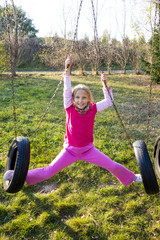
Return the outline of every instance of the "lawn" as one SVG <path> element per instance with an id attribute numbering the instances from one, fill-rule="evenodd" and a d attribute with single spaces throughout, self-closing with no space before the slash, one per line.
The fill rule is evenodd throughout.
<path id="1" fill-rule="evenodd" d="M 1 75 L 0 80 L 0 171 L 0 180 L 1 184 L 0 195 L 0 239 L 30 240 L 34 239 L 41 240 L 89 240 L 93 239 L 104 240 L 151 239 L 158 240 L 160 235 L 160 199 L 159 194 L 153 195 L 147 195 L 144 190 L 143 184 L 133 183 L 129 186 L 125 187 L 113 176 L 105 170 L 97 166 L 81 161 L 76 162 L 48 180 L 33 186 L 24 185 L 23 189 L 15 194 L 6 193 L 3 189 L 3 176 L 5 164 L 9 148 L 15 136 L 15 131 L 13 117 L 11 83 L 8 75 Z M 61 74 L 47 73 L 36 73 L 20 73 L 14 80 L 17 123 L 18 136 L 24 136 L 29 138 L 31 143 L 31 152 L 30 169 L 37 167 L 47 166 L 56 156 L 62 148 L 65 131 L 65 112 L 63 108 L 63 83 L 61 86 L 42 124 L 35 137 L 33 137 L 36 129 L 61 78 Z M 146 140 L 147 114 L 150 78 L 146 76 L 114 74 L 108 77 L 109 84 L 112 88 L 116 105 L 132 142 L 136 140 Z M 113 106 L 95 116 L 94 143 L 97 148 L 115 161 L 125 166 L 135 173 L 139 172 L 133 150 L 126 138 Z M 160 134 L 160 85 L 153 84 L 151 109 L 150 132 L 147 146 L 152 163 L 153 161 L 153 152 L 155 140 Z M 103 98 L 102 88 L 100 77 L 90 75 L 82 76 L 72 75 L 72 86 L 82 82 L 91 88 L 95 103 Z"/>

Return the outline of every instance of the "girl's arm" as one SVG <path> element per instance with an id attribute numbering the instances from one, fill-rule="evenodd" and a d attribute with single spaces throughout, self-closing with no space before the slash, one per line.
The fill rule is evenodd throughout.
<path id="1" fill-rule="evenodd" d="M 109 92 L 108 94 L 108 90 L 103 88 L 104 98 L 105 99 L 101 101 L 96 103 L 97 111 L 98 112 L 103 110 L 113 105 L 113 96 L 111 88 L 109 86 Z"/>
<path id="2" fill-rule="evenodd" d="M 113 100 L 113 95 L 112 91 L 110 87 L 109 86 L 107 91 L 107 78 L 105 74 L 103 73 L 102 72 L 101 79 L 103 86 L 104 100 L 101 101 L 96 103 L 97 110 L 98 111 L 96 112 L 101 111 L 109 107 L 110 106 L 112 106 L 114 99 Z"/>
<path id="3" fill-rule="evenodd" d="M 63 93 L 64 105 L 65 109 L 71 106 L 72 104 L 72 92 L 71 85 L 70 72 L 70 68 L 72 64 L 72 58 L 70 57 L 68 57 L 65 62 L 65 66 L 64 81 L 64 89 Z"/>
<path id="4" fill-rule="evenodd" d="M 64 107 L 65 109 L 71 106 L 72 104 L 72 94 L 71 83 L 70 76 L 68 76 L 64 75 L 64 88 L 63 93 Z"/>

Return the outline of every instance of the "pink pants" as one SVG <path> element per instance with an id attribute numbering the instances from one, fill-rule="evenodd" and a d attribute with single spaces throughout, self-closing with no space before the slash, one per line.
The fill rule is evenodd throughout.
<path id="1" fill-rule="evenodd" d="M 27 176 L 26 181 L 28 185 L 36 184 L 38 182 L 46 180 L 50 178 L 59 172 L 66 167 L 70 165 L 78 160 L 82 160 L 85 161 L 92 163 L 110 171 L 122 184 L 126 186 L 130 184 L 134 181 L 135 177 L 135 174 L 124 167 L 120 164 L 113 161 L 107 156 L 94 147 L 93 143 L 90 143 L 90 144 L 84 147 L 75 147 L 68 145 L 69 146 L 64 146 L 64 148 L 51 163 L 49 166 L 35 169 L 31 170 L 29 170 Z"/>

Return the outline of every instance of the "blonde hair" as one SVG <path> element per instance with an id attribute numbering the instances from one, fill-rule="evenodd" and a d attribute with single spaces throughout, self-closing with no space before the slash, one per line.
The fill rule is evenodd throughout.
<path id="1" fill-rule="evenodd" d="M 75 96 L 77 92 L 77 91 L 82 90 L 83 90 L 87 93 L 89 98 L 89 102 L 93 102 L 93 98 L 92 94 L 90 90 L 87 86 L 82 84 L 79 84 L 73 88 L 72 91 L 72 100 L 74 100 Z"/>

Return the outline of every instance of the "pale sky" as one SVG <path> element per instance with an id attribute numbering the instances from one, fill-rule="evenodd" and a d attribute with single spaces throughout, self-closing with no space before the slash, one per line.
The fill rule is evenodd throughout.
<path id="1" fill-rule="evenodd" d="M 27 16 L 32 19 L 34 26 L 39 30 L 38 37 L 53 36 L 56 32 L 60 37 L 64 36 L 65 22 L 66 18 L 66 33 L 72 32 L 71 39 L 75 30 L 75 26 L 80 0 L 14 0 L 15 5 L 21 7 L 26 12 Z M 144 17 L 144 10 L 148 4 L 147 5 L 147 0 L 125 0 L 126 4 L 124 6 L 124 1 L 120 0 L 94 0 L 95 10 L 98 9 L 97 25 L 99 38 L 106 29 L 111 36 L 112 37 L 121 40 L 124 30 L 127 36 L 132 39 L 136 35 L 131 26 L 133 22 L 138 22 L 141 28 L 145 34 L 146 38 L 150 37 L 150 33 L 148 30 L 151 28 L 145 24 L 146 19 Z M 78 34 L 78 38 L 83 38 L 86 34 L 91 40 L 93 37 L 93 18 L 92 13 L 91 0 L 83 0 L 82 8 L 79 23 Z M 0 4 L 4 6 L 5 0 L 0 0 Z M 8 0 L 8 4 L 10 1 Z"/>

